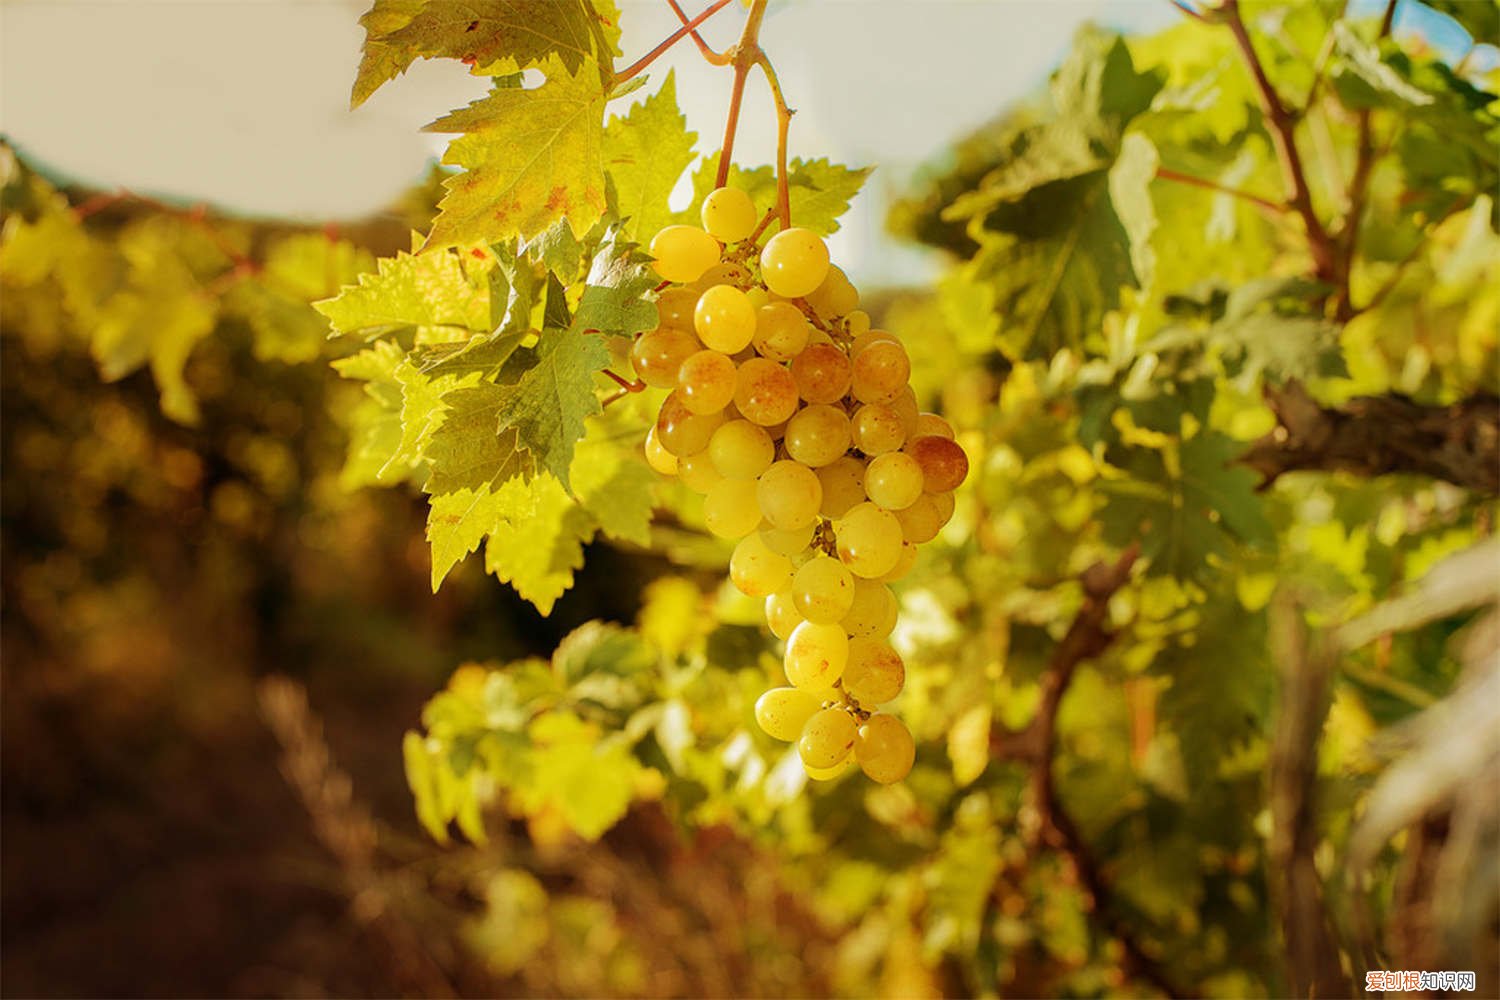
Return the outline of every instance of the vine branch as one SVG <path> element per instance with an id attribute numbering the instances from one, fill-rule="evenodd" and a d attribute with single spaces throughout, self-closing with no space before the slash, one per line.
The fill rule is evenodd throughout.
<path id="1" fill-rule="evenodd" d="M 733 1 L 731 0 L 716 0 L 711 5 L 698 15 L 685 23 L 675 32 L 638 60 L 616 75 L 614 83 L 617 86 L 626 82 L 644 70 L 662 54 L 684 37 L 694 33 L 695 29 L 715 13 Z"/>
<path id="2" fill-rule="evenodd" d="M 1348 192 L 1346 221 L 1340 236 L 1341 261 L 1339 275 L 1341 279 L 1335 306 L 1335 315 L 1341 321 L 1346 321 L 1355 314 L 1349 284 L 1370 179 L 1376 158 L 1372 138 L 1372 109 L 1364 108 L 1359 111 L 1357 119 L 1356 161 Z M 1377 39 L 1384 39 L 1391 31 L 1398 0 L 1387 0 Z"/>
<path id="3" fill-rule="evenodd" d="M 1160 166 L 1154 175 L 1159 179 L 1212 190 L 1244 200 L 1266 211 L 1279 214 L 1287 212 L 1290 208 L 1287 204 L 1278 202 L 1250 192 L 1211 180 L 1165 168 Z"/>
<path id="4" fill-rule="evenodd" d="M 724 138 L 719 157 L 716 175 L 716 188 L 725 186 L 727 182 L 745 86 L 751 69 L 759 58 L 764 58 L 758 43 L 759 31 L 766 12 L 768 0 L 754 0 L 739 41 L 730 52 L 730 60 L 734 70 L 734 76 Z"/>
<path id="5" fill-rule="evenodd" d="M 713 65 L 720 66 L 728 65 L 731 57 L 726 53 L 720 53 L 711 48 L 692 25 L 688 17 L 676 0 L 667 0 L 668 4 L 684 26 L 691 28 L 689 33 L 705 60 Z"/>

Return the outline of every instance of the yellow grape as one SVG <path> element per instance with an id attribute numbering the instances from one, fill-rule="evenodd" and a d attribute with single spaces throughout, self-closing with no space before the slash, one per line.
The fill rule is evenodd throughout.
<path id="1" fill-rule="evenodd" d="M 819 512 L 824 518 L 835 519 L 843 517 L 850 509 L 866 500 L 864 484 L 866 470 L 865 463 L 851 456 L 845 456 L 817 470 L 823 497 Z"/>
<path id="2" fill-rule="evenodd" d="M 881 509 L 873 503 L 865 502 L 855 506 L 836 522 L 834 527 L 839 557 L 854 575 L 870 579 L 881 577 L 895 567 L 901 554 L 902 536 L 900 524 L 890 512 Z"/>
<path id="3" fill-rule="evenodd" d="M 765 518 L 773 527 L 784 530 L 797 529 L 813 523 L 817 518 L 822 500 L 822 487 L 817 475 L 809 468 L 795 461 L 782 460 L 772 464 L 757 480 L 756 494 L 760 509 Z"/>
<path id="4" fill-rule="evenodd" d="M 640 335 L 632 347 L 631 358 L 634 369 L 643 382 L 655 388 L 674 388 L 677 384 L 679 371 L 683 362 L 700 349 L 701 345 L 695 336 L 684 330 L 663 327 Z"/>
<path id="5" fill-rule="evenodd" d="M 939 510 L 941 525 L 946 525 L 953 515 L 955 508 L 955 498 L 952 492 L 929 494 Z"/>
<path id="6" fill-rule="evenodd" d="M 895 399 L 907 387 L 910 374 L 910 360 L 903 346 L 894 341 L 879 341 L 869 345 L 852 359 L 851 391 L 856 398 L 865 403 L 884 402 Z"/>
<path id="7" fill-rule="evenodd" d="M 699 298 L 694 315 L 694 328 L 705 346 L 727 355 L 735 354 L 749 345 L 756 329 L 756 311 L 746 294 L 733 286 L 720 284 L 707 289 Z"/>
<path id="8" fill-rule="evenodd" d="M 707 415 L 721 412 L 733 399 L 738 374 L 734 363 L 727 355 L 711 350 L 700 350 L 685 360 L 679 370 L 677 391 L 683 404 L 691 412 L 698 415 Z"/>
<path id="9" fill-rule="evenodd" d="M 830 768 L 815 768 L 803 763 L 804 772 L 811 779 L 817 781 L 830 781 L 839 777 L 848 771 L 852 756 L 851 754 Z"/>
<path id="10" fill-rule="evenodd" d="M 719 474 L 727 478 L 754 479 L 767 469 L 774 458 L 775 446 L 764 429 L 744 419 L 734 419 L 726 422 L 714 432 L 707 449 Z"/>
<path id="11" fill-rule="evenodd" d="M 753 342 L 755 348 L 760 355 L 773 361 L 784 362 L 792 360 L 806 347 L 812 328 L 803 313 L 793 305 L 785 302 L 773 302 L 759 306 L 757 312 L 757 322 Z"/>
<path id="12" fill-rule="evenodd" d="M 859 302 L 858 292 L 841 269 L 835 265 L 830 265 L 823 281 L 815 290 L 806 296 L 806 302 L 821 316 L 828 320 L 844 316 L 857 307 Z"/>
<path id="13" fill-rule="evenodd" d="M 679 462 L 678 458 L 664 448 L 661 444 L 655 424 L 648 430 L 645 442 L 645 453 L 648 463 L 654 470 L 663 475 L 672 476 L 677 474 Z"/>
<path id="14" fill-rule="evenodd" d="M 791 372 L 781 365 L 764 358 L 753 358 L 740 365 L 734 403 L 745 418 L 761 426 L 769 427 L 786 422 L 796 412 L 798 395 L 797 386 Z"/>
<path id="15" fill-rule="evenodd" d="M 733 262 L 723 262 L 708 269 L 694 282 L 688 288 L 700 294 L 717 285 L 731 286 L 741 289 L 751 281 L 751 274 L 744 265 Z"/>
<path id="16" fill-rule="evenodd" d="M 888 583 L 899 581 L 905 577 L 914 566 L 918 555 L 918 548 L 916 544 L 902 539 L 896 562 L 890 570 L 878 577 L 880 581 Z"/>
<path id="17" fill-rule="evenodd" d="M 951 440 L 955 438 L 954 429 L 946 419 L 934 413 L 924 412 L 919 414 L 916 436 L 933 435 L 946 438 Z"/>
<path id="18" fill-rule="evenodd" d="M 815 692 L 822 692 L 830 688 L 842 676 L 848 657 L 849 639 L 840 625 L 822 624 L 805 621 L 795 627 L 787 641 L 783 665 L 788 680 L 796 687 Z"/>
<path id="19" fill-rule="evenodd" d="M 826 276 L 829 266 L 829 255 L 825 242 L 815 233 L 807 229 L 793 228 L 779 233 L 769 240 L 761 254 L 760 260 L 763 281 L 771 291 L 786 298 L 799 298 L 815 290 Z"/>
<path id="20" fill-rule="evenodd" d="M 923 471 L 914 458 L 902 452 L 888 452 L 873 459 L 866 469 L 865 488 L 870 500 L 882 508 L 891 511 L 898 511 L 910 506 L 923 494 Z"/>
<path id="21" fill-rule="evenodd" d="M 798 568 L 792 578 L 791 592 L 798 612 L 808 621 L 823 624 L 838 623 L 850 610 L 854 597 L 855 581 L 849 570 L 836 559 L 821 555 L 813 558 Z"/>
<path id="22" fill-rule="evenodd" d="M 848 657 L 842 680 L 844 690 L 863 705 L 878 705 L 898 697 L 904 686 L 905 673 L 903 660 L 883 637 L 861 635 L 851 637 L 849 641 Z"/>
<path id="23" fill-rule="evenodd" d="M 799 528 L 785 530 L 767 526 L 763 527 L 760 532 L 762 538 L 770 549 L 790 557 L 798 556 L 810 544 L 815 528 L 814 524 L 810 523 Z"/>
<path id="24" fill-rule="evenodd" d="M 856 309 L 848 314 L 845 318 L 845 327 L 847 334 L 857 342 L 858 338 L 870 330 L 870 317 L 866 311 Z"/>
<path id="25" fill-rule="evenodd" d="M 666 280 L 678 283 L 694 282 L 709 268 L 720 262 L 722 248 L 713 237 L 703 230 L 693 226 L 673 225 L 664 228 L 657 233 L 650 244 L 650 253 L 656 259 L 653 265 L 658 274 Z"/>
<path id="26" fill-rule="evenodd" d="M 849 360 L 842 350 L 830 343 L 810 345 L 792 361 L 791 372 L 795 380 L 797 393 L 809 403 L 831 404 L 841 399 L 849 389 L 851 376 L 851 366 Z"/>
<path id="27" fill-rule="evenodd" d="M 856 357 L 868 347 L 875 343 L 886 342 L 899 343 L 898 338 L 890 332 L 880 329 L 869 329 L 855 336 L 850 346 L 850 358 Z"/>
<path id="28" fill-rule="evenodd" d="M 896 412 L 900 418 L 905 432 L 905 437 L 909 440 L 916 436 L 916 431 L 919 421 L 919 408 L 914 390 L 908 385 L 898 397 L 889 404 Z"/>
<path id="29" fill-rule="evenodd" d="M 883 784 L 891 784 L 908 776 L 914 762 L 915 748 L 912 736 L 904 723 L 892 716 L 882 713 L 875 713 L 858 729 L 855 755 L 861 768 L 869 778 Z"/>
<path id="30" fill-rule="evenodd" d="M 899 608 L 895 597 L 888 586 L 877 581 L 855 578 L 853 601 L 849 610 L 840 623 L 852 638 L 863 636 L 882 638 L 889 635 L 896 623 Z"/>
<path id="31" fill-rule="evenodd" d="M 899 414 L 889 404 L 873 403 L 860 406 L 854 413 L 851 429 L 852 442 L 861 451 L 870 456 L 879 455 L 899 449 L 905 440 L 905 429 Z"/>
<path id="32" fill-rule="evenodd" d="M 656 424 L 659 441 L 665 450 L 679 458 L 699 452 L 706 448 L 713 433 L 723 422 L 723 414 L 697 415 L 688 410 L 675 389 L 663 401 Z"/>
<path id="33" fill-rule="evenodd" d="M 730 580 L 744 595 L 751 597 L 766 597 L 783 588 L 792 578 L 792 564 L 788 558 L 769 549 L 758 533 L 751 533 L 741 540 L 732 553 L 729 569 Z"/>
<path id="34" fill-rule="evenodd" d="M 756 501 L 756 487 L 754 481 L 741 479 L 722 479 L 709 490 L 704 503 L 705 523 L 709 531 L 717 537 L 735 539 L 741 538 L 755 530 L 761 519 L 759 508 Z"/>
<path id="35" fill-rule="evenodd" d="M 809 767 L 824 770 L 832 768 L 846 759 L 854 747 L 859 735 L 855 719 L 843 708 L 828 708 L 819 710 L 808 719 L 798 741 L 798 750 L 804 764 Z"/>
<path id="36" fill-rule="evenodd" d="M 784 445 L 790 458 L 813 468 L 819 468 L 833 462 L 847 452 L 850 442 L 850 420 L 842 409 L 824 404 L 814 404 L 803 408 L 790 419 L 784 437 Z"/>
<path id="37" fill-rule="evenodd" d="M 691 289 L 674 287 L 663 290 L 659 295 L 656 303 L 658 314 L 658 326 L 693 333 L 693 318 L 699 296 L 698 292 Z"/>
<path id="38" fill-rule="evenodd" d="M 707 449 L 680 458 L 678 474 L 681 482 L 696 493 L 704 496 L 719 482 L 724 478 L 715 467 Z"/>
<path id="39" fill-rule="evenodd" d="M 933 494 L 923 493 L 908 507 L 894 512 L 901 525 L 904 540 L 916 544 L 926 543 L 936 537 L 952 512 L 951 494 L 943 494 L 951 498 L 946 507 Z"/>
<path id="40" fill-rule="evenodd" d="M 797 740 L 811 717 L 822 709 L 821 701 L 807 692 L 792 687 L 779 687 L 770 689 L 761 695 L 754 707 L 756 721 L 766 733 L 776 739 L 788 742 Z"/>
<path id="41" fill-rule="evenodd" d="M 769 628 L 778 639 L 787 640 L 798 625 L 805 621 L 797 611 L 789 588 L 767 596 L 765 603 L 765 614 Z"/>
<path id="42" fill-rule="evenodd" d="M 701 207 L 700 214 L 703 227 L 710 235 L 725 243 L 734 243 L 744 239 L 754 230 L 759 217 L 750 196 L 737 188 L 722 187 L 709 194 Z"/>
<path id="43" fill-rule="evenodd" d="M 921 468 L 927 491 L 934 493 L 947 493 L 957 488 L 965 480 L 968 470 L 968 459 L 960 445 L 948 438 L 929 434 L 913 438 L 904 446 L 903 451 L 911 456 Z"/>

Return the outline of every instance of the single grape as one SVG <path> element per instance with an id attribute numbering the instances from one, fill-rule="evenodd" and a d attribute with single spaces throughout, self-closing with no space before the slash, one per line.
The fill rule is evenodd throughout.
<path id="1" fill-rule="evenodd" d="M 851 425 L 851 436 L 853 444 L 868 456 L 876 456 L 899 449 L 905 440 L 905 430 L 899 414 L 888 404 L 874 403 L 860 406 L 855 412 Z"/>
<path id="2" fill-rule="evenodd" d="M 935 493 L 944 493 L 952 491 L 962 484 L 968 472 L 968 459 L 962 448 L 952 439 L 929 434 L 913 438 L 902 449 L 913 458 L 922 469 L 926 490 Z"/>
<path id="3" fill-rule="evenodd" d="M 889 583 L 901 580 L 909 573 L 914 566 L 918 555 L 918 548 L 916 544 L 903 539 L 899 550 L 897 559 L 892 568 L 878 578 L 881 582 Z"/>
<path id="4" fill-rule="evenodd" d="M 738 543 L 731 557 L 729 569 L 730 580 L 744 595 L 751 597 L 765 597 L 783 588 L 792 578 L 792 564 L 788 558 L 769 549 L 758 533 L 750 533 Z"/>
<path id="5" fill-rule="evenodd" d="M 839 557 L 854 575 L 869 579 L 881 577 L 895 566 L 901 554 L 902 536 L 900 524 L 892 514 L 868 501 L 855 506 L 834 524 Z"/>
<path id="6" fill-rule="evenodd" d="M 749 195 L 737 188 L 721 187 L 710 193 L 705 200 L 700 211 L 703 228 L 713 237 L 725 243 L 733 243 L 744 239 L 754 230 L 758 219 L 757 211 Z"/>
<path id="7" fill-rule="evenodd" d="M 810 544 L 815 528 L 813 522 L 799 528 L 783 530 L 768 526 L 762 527 L 760 533 L 767 546 L 773 550 L 789 557 L 798 556 Z"/>
<path id="8" fill-rule="evenodd" d="M 890 701 L 899 695 L 904 686 L 905 673 L 903 660 L 882 636 L 853 636 L 849 641 L 848 657 L 842 680 L 844 690 L 863 705 L 877 705 Z"/>
<path id="9" fill-rule="evenodd" d="M 696 280 L 707 270 L 721 260 L 721 247 L 713 237 L 699 227 L 674 225 L 661 229 L 650 242 L 650 253 L 655 259 L 654 268 L 661 277 L 671 282 L 688 283 Z"/>
<path id="10" fill-rule="evenodd" d="M 816 471 L 821 484 L 823 498 L 819 513 L 825 518 L 834 519 L 843 517 L 850 509 L 866 500 L 864 482 L 866 470 L 865 463 L 851 456 L 845 456 Z"/>
<path id="11" fill-rule="evenodd" d="M 845 318 L 845 329 L 848 335 L 856 340 L 871 329 L 871 319 L 867 312 L 856 309 L 848 314 Z"/>
<path id="12" fill-rule="evenodd" d="M 854 598 L 854 578 L 847 568 L 836 559 L 821 555 L 813 558 L 797 569 L 792 579 L 791 591 L 797 610 L 806 620 L 821 624 L 838 623 L 849 611 Z"/>
<path id="13" fill-rule="evenodd" d="M 799 688 L 816 693 L 829 689 L 842 675 L 848 658 L 849 640 L 841 626 L 833 624 L 821 624 L 805 621 L 795 627 L 787 641 L 783 666 L 789 682 Z"/>
<path id="14" fill-rule="evenodd" d="M 710 532 L 719 538 L 740 539 L 754 530 L 762 519 L 756 499 L 755 481 L 742 479 L 722 479 L 709 490 L 704 503 L 705 524 Z"/>
<path id="15" fill-rule="evenodd" d="M 845 454 L 850 444 L 850 420 L 841 408 L 822 404 L 814 404 L 803 408 L 790 419 L 784 437 L 784 445 L 790 458 L 813 468 L 818 468 L 829 464 Z"/>
<path id="16" fill-rule="evenodd" d="M 688 288 L 673 287 L 663 290 L 657 298 L 658 326 L 664 329 L 674 329 L 693 333 L 693 318 L 699 296 L 697 292 Z"/>
<path id="17" fill-rule="evenodd" d="M 649 465 L 660 474 L 668 476 L 675 476 L 678 470 L 679 462 L 678 458 L 664 448 L 660 441 L 656 426 L 654 425 L 648 430 L 645 442 L 645 454 Z"/>
<path id="18" fill-rule="evenodd" d="M 808 719 L 798 741 L 798 750 L 804 764 L 809 767 L 826 770 L 844 761 L 853 749 L 858 738 L 858 728 L 853 717 L 842 708 L 828 708 L 819 710 Z"/>
<path id="19" fill-rule="evenodd" d="M 911 733 L 899 719 L 883 713 L 875 713 L 858 729 L 855 755 L 861 768 L 868 777 L 884 785 L 905 779 L 914 764 L 915 748 Z M 809 726 L 819 716 L 815 715 L 808 722 Z"/>
<path id="20" fill-rule="evenodd" d="M 818 315 L 828 320 L 844 316 L 856 308 L 860 302 L 858 292 L 838 265 L 830 265 L 824 279 L 817 288 L 806 296 L 806 301 Z"/>
<path id="21" fill-rule="evenodd" d="M 826 243 L 815 233 L 807 229 L 794 228 L 778 233 L 768 241 L 760 257 L 763 281 L 771 291 L 786 298 L 799 298 L 815 290 L 825 277 L 829 266 L 829 257 Z"/>
<path id="22" fill-rule="evenodd" d="M 832 781 L 847 772 L 852 758 L 852 753 L 830 768 L 815 768 L 803 763 L 804 772 L 811 779 L 817 781 Z"/>
<path id="23" fill-rule="evenodd" d="M 791 372 L 781 365 L 764 358 L 753 358 L 740 365 L 734 402 L 743 416 L 754 423 L 768 428 L 786 422 L 797 409 L 798 392 L 796 383 Z"/>
<path id="24" fill-rule="evenodd" d="M 865 488 L 870 500 L 882 508 L 891 511 L 898 511 L 910 506 L 923 494 L 923 471 L 914 458 L 902 452 L 888 452 L 873 459 L 866 469 Z"/>
<path id="25" fill-rule="evenodd" d="M 953 440 L 955 435 L 954 429 L 946 419 L 934 413 L 924 412 L 919 414 L 917 429 L 915 436 L 933 435 Z"/>
<path id="26" fill-rule="evenodd" d="M 769 628 L 776 637 L 783 640 L 788 640 L 796 627 L 805 621 L 797 611 L 791 592 L 787 589 L 767 596 L 765 603 L 765 614 Z"/>
<path id="27" fill-rule="evenodd" d="M 953 515 L 955 508 L 955 498 L 953 492 L 949 492 L 929 494 L 937 508 L 940 516 L 940 525 L 946 525 Z"/>
<path id="28" fill-rule="evenodd" d="M 856 398 L 865 403 L 885 402 L 895 399 L 907 387 L 910 374 L 910 361 L 904 348 L 896 341 L 880 341 L 870 344 L 852 359 L 851 391 Z"/>
<path id="29" fill-rule="evenodd" d="M 796 389 L 801 398 L 811 403 L 831 404 L 841 399 L 850 388 L 851 368 L 849 360 L 842 350 L 832 344 L 811 344 L 791 362 L 791 371 L 796 383 Z"/>
<path id="30" fill-rule="evenodd" d="M 756 494 L 761 512 L 773 527 L 784 530 L 797 529 L 813 523 L 817 517 L 822 500 L 822 488 L 817 474 L 807 467 L 795 461 L 782 460 L 772 464 L 757 480 Z"/>
<path id="31" fill-rule="evenodd" d="M 734 362 L 724 354 L 711 350 L 700 350 L 683 361 L 679 370 L 677 391 L 683 404 L 692 413 L 699 415 L 719 414 L 733 399 L 737 378 L 737 371 Z"/>
<path id="32" fill-rule="evenodd" d="M 821 701 L 807 692 L 793 687 L 777 687 L 764 692 L 757 701 L 754 708 L 756 721 L 766 733 L 776 739 L 788 742 L 797 740 L 811 717 L 821 709 Z"/>
<path id="33" fill-rule="evenodd" d="M 700 294 L 717 285 L 732 286 L 742 290 L 751 280 L 750 271 L 742 264 L 734 262 L 723 262 L 707 269 L 699 278 L 688 287 L 692 290 Z"/>
<path id="34" fill-rule="evenodd" d="M 723 422 L 723 414 L 697 415 L 688 410 L 678 392 L 674 390 L 666 396 L 659 411 L 656 426 L 659 441 L 665 450 L 679 458 L 699 452 L 706 448 L 713 433 Z"/>
<path id="35" fill-rule="evenodd" d="M 852 359 L 857 356 L 874 343 L 884 342 L 899 343 L 899 339 L 894 334 L 881 329 L 869 329 L 855 336 L 851 344 L 849 354 Z"/>
<path id="36" fill-rule="evenodd" d="M 701 348 L 697 337 L 684 330 L 663 327 L 640 335 L 632 347 L 631 358 L 634 369 L 643 382 L 654 388 L 674 388 L 678 383 L 678 374 L 683 362 Z"/>
<path id="37" fill-rule="evenodd" d="M 764 429 L 744 419 L 729 420 L 714 432 L 707 449 L 719 474 L 727 478 L 754 479 L 766 470 L 774 458 L 775 446 Z"/>
<path id="38" fill-rule="evenodd" d="M 812 328 L 801 311 L 791 304 L 784 302 L 772 302 L 758 307 L 756 331 L 753 340 L 754 347 L 760 355 L 772 361 L 783 362 L 792 360 L 806 347 Z"/>
<path id="39" fill-rule="evenodd" d="M 888 586 L 877 581 L 855 578 L 854 598 L 849 610 L 840 623 L 852 638 L 863 636 L 882 638 L 889 635 L 896 623 L 899 607 L 895 597 Z"/>
<path id="40" fill-rule="evenodd" d="M 704 496 L 719 482 L 725 478 L 715 467 L 707 449 L 680 458 L 678 475 L 681 482 L 696 493 Z"/>
<path id="41" fill-rule="evenodd" d="M 735 354 L 749 345 L 755 332 L 756 310 L 743 291 L 728 285 L 716 285 L 703 292 L 698 301 L 694 315 L 694 328 L 705 346 L 727 355 Z"/>
<path id="42" fill-rule="evenodd" d="M 889 405 L 896 411 L 902 422 L 906 439 L 909 440 L 916 436 L 916 430 L 919 420 L 919 408 L 914 390 L 909 384 Z"/>
<path id="43" fill-rule="evenodd" d="M 936 499 L 934 494 L 923 493 L 908 507 L 895 511 L 896 516 L 901 525 L 904 540 L 916 544 L 922 544 L 935 538 L 945 523 L 952 510 L 951 502 L 947 505 L 946 514 L 943 504 Z"/>

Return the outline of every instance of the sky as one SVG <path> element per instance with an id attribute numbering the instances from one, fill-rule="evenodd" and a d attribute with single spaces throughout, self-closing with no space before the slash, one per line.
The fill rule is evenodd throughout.
<path id="1" fill-rule="evenodd" d="M 364 0 L 0 0 L 0 132 L 46 166 L 89 185 L 199 201 L 241 213 L 317 219 L 352 217 L 375 211 L 420 177 L 448 139 L 418 131 L 426 122 L 485 93 L 485 83 L 452 61 L 420 61 L 354 112 L 348 98 L 364 34 L 357 22 Z M 1129 31 L 1155 31 L 1181 18 L 1166 0 L 774 0 L 761 36 L 794 109 L 791 155 L 878 167 L 832 246 L 855 280 L 897 283 L 923 280 L 926 259 L 893 243 L 882 232 L 886 206 L 902 191 L 914 168 L 1040 84 L 1059 61 L 1076 29 L 1088 20 Z M 680 103 L 704 150 L 718 148 L 728 101 L 729 70 L 708 66 L 686 40 L 650 67 L 650 89 L 675 70 Z M 769 97 L 757 74 L 747 91 L 735 159 L 750 165 L 774 160 L 775 123 Z M 624 66 L 665 37 L 679 24 L 663 0 L 622 0 Z M 732 4 L 709 21 L 704 35 L 719 48 L 736 39 L 745 11 Z M 683 0 L 688 12 L 701 11 L 707 0 Z"/>

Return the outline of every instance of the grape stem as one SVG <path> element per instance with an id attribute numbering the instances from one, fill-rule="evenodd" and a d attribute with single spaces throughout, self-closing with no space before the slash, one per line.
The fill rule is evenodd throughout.
<path id="1" fill-rule="evenodd" d="M 776 110 L 778 128 L 777 151 L 777 211 L 783 230 L 791 228 L 787 162 L 788 133 L 791 118 L 794 113 L 787 105 L 775 71 L 763 51 L 759 51 L 756 63 L 764 74 L 771 91 Z"/>
<path id="2" fill-rule="evenodd" d="M 726 121 L 725 132 L 717 166 L 716 187 L 724 187 L 727 182 L 746 80 L 761 51 L 758 42 L 759 33 L 766 11 L 768 0 L 753 0 L 748 16 L 739 41 L 728 53 L 734 70 L 734 78 Z"/>
<path id="3" fill-rule="evenodd" d="M 685 21 L 683 26 L 634 63 L 615 76 L 614 83 L 616 87 L 626 82 L 644 70 L 662 54 L 684 37 L 694 33 L 696 28 L 715 13 L 733 1 L 731 0 L 716 0 L 711 5 L 691 20 Z"/>
<path id="4" fill-rule="evenodd" d="M 667 2 L 684 26 L 688 26 L 691 37 L 706 61 L 715 66 L 722 66 L 729 65 L 731 58 L 729 54 L 717 52 L 709 46 L 691 23 L 688 17 L 676 0 L 667 0 Z"/>

